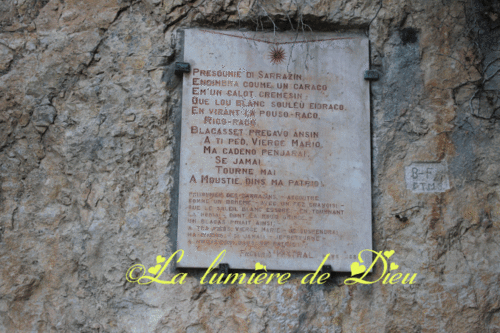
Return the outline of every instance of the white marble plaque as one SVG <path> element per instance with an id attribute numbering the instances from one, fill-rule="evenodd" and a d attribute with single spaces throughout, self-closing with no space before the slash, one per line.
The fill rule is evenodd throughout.
<path id="1" fill-rule="evenodd" d="M 372 247 L 371 214 L 371 181 L 369 83 L 362 78 L 368 67 L 369 41 L 364 35 L 321 33 L 303 34 L 197 30 L 185 30 L 184 61 L 191 64 L 191 72 L 184 75 L 183 81 L 178 236 L 178 248 L 186 251 L 178 267 L 208 267 L 222 250 L 227 250 L 223 261 L 233 269 L 254 269 L 256 262 L 276 270 L 316 270 L 326 254 L 331 254 L 325 264 L 331 265 L 334 271 L 349 271 L 359 252 Z M 364 265 L 370 265 L 372 258 L 364 258 Z"/>

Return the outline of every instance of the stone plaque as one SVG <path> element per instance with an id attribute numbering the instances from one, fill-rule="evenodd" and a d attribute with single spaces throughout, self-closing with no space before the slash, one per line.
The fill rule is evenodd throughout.
<path id="1" fill-rule="evenodd" d="M 444 192 L 450 188 L 448 174 L 448 170 L 446 162 L 440 163 L 426 162 L 422 163 L 413 163 L 405 168 L 405 173 L 406 187 L 413 192 L 420 193 Z"/>
<path id="2" fill-rule="evenodd" d="M 185 30 L 184 61 L 191 65 L 191 73 L 184 74 L 183 91 L 178 234 L 178 248 L 186 252 L 178 267 L 208 267 L 222 250 L 227 250 L 222 262 L 234 269 L 254 269 L 257 262 L 271 269 L 290 271 L 295 270 L 316 271 L 326 254 L 331 254 L 325 264 L 331 265 L 334 271 L 348 271 L 361 250 L 371 248 L 371 181 L 369 83 L 362 78 L 369 67 L 369 47 L 367 38 L 357 34 L 339 35 L 328 33 L 297 34 L 199 30 Z M 365 265 L 370 265 L 372 258 L 363 258 Z"/>

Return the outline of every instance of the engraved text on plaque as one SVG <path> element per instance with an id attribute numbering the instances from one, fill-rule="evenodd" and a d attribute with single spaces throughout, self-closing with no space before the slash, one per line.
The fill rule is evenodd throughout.
<path id="1" fill-rule="evenodd" d="M 360 250 L 371 248 L 371 201 L 369 83 L 363 79 L 363 72 L 368 69 L 368 39 L 360 35 L 269 33 L 199 30 L 185 30 L 184 61 L 191 64 L 191 72 L 184 75 L 183 91 L 178 238 L 178 248 L 186 251 L 179 267 L 207 267 L 222 250 L 227 250 L 223 262 L 235 269 L 254 269 L 256 261 L 276 270 L 315 270 L 326 254 L 331 253 L 326 263 L 336 271 L 348 271 Z"/>

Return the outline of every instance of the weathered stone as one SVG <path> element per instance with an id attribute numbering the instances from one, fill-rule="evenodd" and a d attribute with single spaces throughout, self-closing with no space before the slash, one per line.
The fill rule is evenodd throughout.
<path id="1" fill-rule="evenodd" d="M 0 332 L 363 332 L 495 332 L 500 330 L 500 260 L 498 242 L 500 235 L 500 142 L 498 89 L 499 77 L 500 8 L 495 1 L 383 1 L 339 0 L 133 1 L 68 1 L 0 0 L 0 220 Z M 370 83 L 371 99 L 373 245 L 375 250 L 396 250 L 392 258 L 403 272 L 419 273 L 414 285 L 342 285 L 346 275 L 335 277 L 322 286 L 301 286 L 302 273 L 294 274 L 285 285 L 200 285 L 201 271 L 190 270 L 184 285 L 139 285 L 126 282 L 125 273 L 131 265 L 139 263 L 151 268 L 157 255 L 168 256 L 175 249 L 177 186 L 180 111 L 182 79 L 174 74 L 174 61 L 183 61 L 182 44 L 176 35 L 181 28 L 200 28 L 279 32 L 326 31 L 361 29 L 370 41 L 371 69 L 379 71 L 381 79 Z M 415 193 L 405 187 L 405 167 L 417 162 L 447 162 L 450 189 L 439 193 Z M 164 276 L 171 277 L 179 270 L 168 269 Z M 131 112 L 137 117 L 129 123 L 125 119 Z M 373 276 L 382 270 L 377 264 Z"/>
<path id="2" fill-rule="evenodd" d="M 8 48 L 5 46 L 0 44 L 0 71 L 5 70 L 9 67 L 10 64 L 14 57 L 14 53 Z"/>
<path id="3" fill-rule="evenodd" d="M 126 116 L 126 121 L 129 122 L 133 122 L 135 120 L 136 116 L 133 114 L 129 115 Z"/>
<path id="4" fill-rule="evenodd" d="M 54 123 L 55 118 L 57 114 L 57 112 L 53 106 L 49 105 L 41 105 L 37 107 L 36 107 L 34 112 L 33 115 L 33 121 L 35 125 L 35 126 L 42 127 L 47 127 L 52 124 Z"/>
<path id="5" fill-rule="evenodd" d="M 29 123 L 30 119 L 30 118 L 29 114 L 25 113 L 23 113 L 19 120 L 19 125 L 23 127 L 24 127 Z"/>

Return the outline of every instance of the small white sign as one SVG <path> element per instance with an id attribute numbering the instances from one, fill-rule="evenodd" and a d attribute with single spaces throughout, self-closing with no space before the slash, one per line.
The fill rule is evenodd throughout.
<path id="1" fill-rule="evenodd" d="M 405 167 L 405 172 L 406 188 L 417 193 L 421 193 L 444 192 L 450 188 L 448 174 L 447 175 L 448 170 L 446 162 L 438 163 L 429 162 L 427 163 L 413 163 L 409 166 Z"/>

